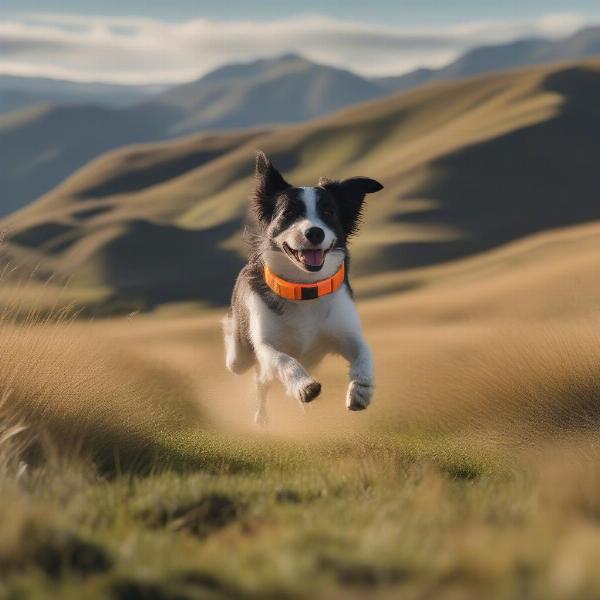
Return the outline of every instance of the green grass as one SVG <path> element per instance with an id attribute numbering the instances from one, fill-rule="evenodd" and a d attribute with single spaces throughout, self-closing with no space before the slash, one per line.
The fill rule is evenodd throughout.
<path id="1" fill-rule="evenodd" d="M 417 590 L 424 578 L 432 581 L 450 576 L 455 566 L 447 548 L 432 562 L 431 551 L 448 543 L 447 533 L 462 523 L 467 503 L 482 502 L 477 509 L 482 519 L 497 511 L 508 524 L 515 518 L 505 493 L 498 499 L 498 490 L 516 485 L 501 467 L 495 472 L 494 460 L 479 464 L 447 444 L 430 444 L 422 439 L 386 441 L 353 440 L 309 447 L 280 442 L 230 440 L 224 443 L 207 443 L 207 434 L 199 433 L 186 439 L 187 452 L 178 441 L 168 469 L 156 465 L 151 475 L 141 476 L 126 472 L 108 477 L 100 475 L 91 463 L 74 458 L 55 458 L 16 477 L 7 474 L 1 486 L 2 508 L 0 563 L 4 595 L 75 597 L 193 598 L 207 596 L 286 597 L 330 592 L 338 588 L 358 589 L 369 588 Z M 435 505 L 440 494 L 450 503 L 442 512 Z"/>
<path id="2" fill-rule="evenodd" d="M 100 473 L 92 462 L 54 452 L 39 466 L 24 469 L 13 447 L 13 463 L 6 465 L 0 487 L 0 597 L 123 598 L 173 599 L 225 597 L 271 598 L 369 596 L 500 598 L 529 597 L 551 598 L 574 597 L 600 591 L 596 569 L 580 571 L 575 586 L 558 578 L 559 588 L 551 575 L 561 557 L 566 521 L 552 522 L 557 504 L 540 505 L 543 486 L 520 459 L 517 463 L 505 449 L 486 453 L 478 444 L 416 432 L 395 435 L 374 433 L 357 438 L 306 444 L 256 438 L 246 439 L 226 438 L 198 430 L 164 442 L 162 460 L 146 467 L 144 476 L 127 470 Z M 584 519 L 585 511 L 569 508 L 570 525 Z M 595 517 L 588 516 L 591 530 L 596 530 Z"/>

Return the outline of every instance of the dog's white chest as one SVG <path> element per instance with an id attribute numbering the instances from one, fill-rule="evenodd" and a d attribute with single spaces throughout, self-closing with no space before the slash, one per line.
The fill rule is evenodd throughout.
<path id="1" fill-rule="evenodd" d="M 281 342 L 290 346 L 290 351 L 296 355 L 305 355 L 324 345 L 328 338 L 329 324 L 334 303 L 332 297 L 328 296 L 320 299 L 287 304 L 283 314 L 279 316 L 277 320 L 282 330 Z"/>
<path id="2" fill-rule="evenodd" d="M 286 303 L 281 314 L 269 309 L 256 294 L 249 299 L 249 312 L 255 334 L 277 350 L 299 358 L 312 355 L 316 358 L 337 349 L 337 339 L 340 332 L 340 316 L 347 313 L 346 304 L 352 302 L 346 290 L 342 289 L 333 294 L 314 300 Z"/>
<path id="3" fill-rule="evenodd" d="M 345 287 L 332 294 L 315 300 L 286 303 L 281 314 L 269 309 L 257 294 L 252 294 L 248 300 L 248 306 L 253 340 L 260 340 L 277 350 L 298 358 L 318 361 L 323 356 L 331 352 L 337 353 L 348 339 L 361 335 L 360 321 L 348 291 Z"/>

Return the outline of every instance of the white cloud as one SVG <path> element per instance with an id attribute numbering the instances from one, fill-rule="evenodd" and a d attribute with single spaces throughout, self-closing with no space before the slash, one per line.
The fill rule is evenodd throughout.
<path id="1" fill-rule="evenodd" d="M 45 76 L 78 80 L 132 83 L 180 82 L 196 78 L 209 70 L 227 62 L 244 61 L 295 51 L 311 59 L 348 68 L 367 75 L 399 74 L 420 66 L 439 66 L 451 60 L 467 49 L 478 45 L 502 42 L 530 35 L 553 37 L 569 34 L 585 23 L 579 14 L 548 14 L 535 21 L 476 22 L 442 27 L 403 28 L 341 21 L 318 16 L 303 16 L 275 22 L 220 22 L 198 19 L 182 22 L 167 22 L 144 18 L 38 14 L 16 15 L 0 23 L 0 73 Z"/>

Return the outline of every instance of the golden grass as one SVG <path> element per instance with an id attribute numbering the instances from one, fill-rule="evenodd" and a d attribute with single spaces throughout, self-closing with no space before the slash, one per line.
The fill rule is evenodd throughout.
<path id="1" fill-rule="evenodd" d="M 0 334 L 3 350 L 3 359 L 0 365 L 0 394 L 3 412 L 15 420 L 26 425 L 26 435 L 38 446 L 48 445 L 69 452 L 87 453 L 110 469 L 121 466 L 122 460 L 131 466 L 146 455 L 153 456 L 158 453 L 157 438 L 162 433 L 185 429 L 191 422 L 202 423 L 198 405 L 187 382 L 159 365 L 144 363 L 113 345 L 99 333 L 76 334 L 74 330 L 74 314 L 68 308 L 52 313 L 38 313 L 34 307 L 26 314 L 20 306 L 13 311 L 6 303 L 0 319 Z"/>
<path id="2" fill-rule="evenodd" d="M 0 336 L 7 351 L 0 372 L 5 399 L 1 448 L 0 593 L 77 598 L 315 597 L 347 596 L 466 598 L 590 598 L 600 590 L 596 567 L 597 523 L 600 506 L 598 455 L 598 325 L 578 318 L 528 323 L 518 317 L 469 321 L 464 315 L 444 324 L 432 310 L 431 321 L 411 325 L 402 318 L 403 305 L 426 300 L 431 289 L 365 302 L 360 307 L 377 359 L 379 389 L 375 405 L 364 415 L 349 415 L 343 408 L 344 369 L 334 360 L 323 369 L 324 395 L 306 415 L 288 398 L 275 395 L 273 429 L 258 436 L 252 429 L 248 380 L 237 380 L 223 371 L 217 311 L 178 315 L 175 310 L 97 322 L 6 318 L 0 328 Z M 44 442 L 33 452 L 28 444 L 30 433 Z"/>

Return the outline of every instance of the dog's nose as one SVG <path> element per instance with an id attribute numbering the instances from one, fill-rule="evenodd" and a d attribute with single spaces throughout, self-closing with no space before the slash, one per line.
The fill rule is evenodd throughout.
<path id="1" fill-rule="evenodd" d="M 316 245 L 319 244 L 323 241 L 325 237 L 325 233 L 323 229 L 319 227 L 311 227 L 305 232 L 305 236 L 312 244 Z"/>

